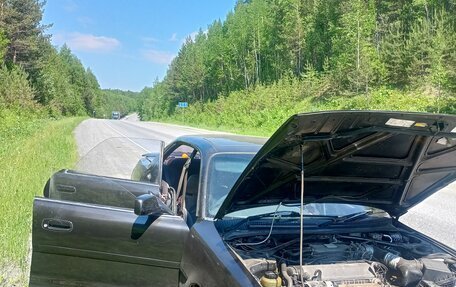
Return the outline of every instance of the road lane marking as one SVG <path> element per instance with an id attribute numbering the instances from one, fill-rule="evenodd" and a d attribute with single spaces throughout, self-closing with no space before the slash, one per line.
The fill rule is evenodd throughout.
<path id="1" fill-rule="evenodd" d="M 132 139 L 119 131 L 113 127 L 104 120 L 103 123 L 117 133 L 131 142 L 140 148 L 147 152 L 149 152 L 151 151 L 141 145 L 132 140 Z"/>

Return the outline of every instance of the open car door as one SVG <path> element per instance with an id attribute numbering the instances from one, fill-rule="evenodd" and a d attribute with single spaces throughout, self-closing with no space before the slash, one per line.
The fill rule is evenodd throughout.
<path id="1" fill-rule="evenodd" d="M 122 138 L 105 140 L 84 157 L 77 166 L 78 171 L 63 170 L 53 175 L 46 185 L 43 196 L 34 199 L 32 240 L 33 250 L 29 286 L 178 286 L 179 267 L 184 241 L 189 230 L 182 218 L 170 212 L 167 214 L 157 213 L 139 216 L 134 213 L 135 206 L 138 202 L 137 198 L 146 194 L 159 197 L 160 191 L 163 143 Z M 136 163 L 144 153 L 157 156 L 155 161 L 158 176 L 151 183 L 137 182 L 127 179 Z"/>

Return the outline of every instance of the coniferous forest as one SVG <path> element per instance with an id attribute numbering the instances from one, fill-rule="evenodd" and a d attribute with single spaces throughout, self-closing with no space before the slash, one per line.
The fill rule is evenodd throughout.
<path id="1" fill-rule="evenodd" d="M 194 38 L 188 37 L 169 67 L 166 76 L 141 92 L 140 112 L 144 119 L 168 119 L 190 123 L 203 123 L 210 127 L 219 126 L 243 130 L 247 127 L 265 129 L 266 133 L 274 130 L 286 117 L 295 112 L 328 109 L 394 109 L 453 113 L 455 109 L 456 77 L 456 1 L 450 0 L 240 0 L 223 21 L 218 20 L 199 32 Z M 187 101 L 190 106 L 186 109 L 175 107 L 179 101 Z"/>
<path id="2" fill-rule="evenodd" d="M 41 117 L 80 116 L 87 115 L 99 117 L 110 117 L 112 110 L 122 110 L 123 114 L 136 108 L 136 102 L 133 93 L 109 90 L 101 90 L 98 82 L 95 76 L 89 68 L 85 68 L 79 60 L 66 45 L 59 48 L 53 46 L 50 41 L 51 35 L 46 33 L 49 26 L 42 23 L 42 19 L 45 2 L 37 0 L 0 0 L 0 118 L 13 114 L 17 114 L 27 117 Z"/>
<path id="3" fill-rule="evenodd" d="M 112 109 L 126 113 L 137 109 L 142 118 L 148 120 L 166 120 L 246 131 L 269 134 L 291 113 L 332 109 L 388 109 L 453 113 L 455 109 L 456 79 L 456 1 L 450 0 L 239 0 L 225 19 L 215 21 L 207 27 L 202 27 L 196 36 L 187 38 L 170 65 L 164 78 L 143 89 L 139 95 L 117 90 L 102 90 L 91 70 L 85 67 L 66 45 L 59 47 L 52 46 L 47 30 L 49 26 L 41 22 L 45 3 L 38 0 L 0 0 L 0 117 L 9 113 L 36 114 L 45 117 L 84 115 L 108 118 Z M 189 102 L 189 108 L 177 108 L 179 101 Z"/>

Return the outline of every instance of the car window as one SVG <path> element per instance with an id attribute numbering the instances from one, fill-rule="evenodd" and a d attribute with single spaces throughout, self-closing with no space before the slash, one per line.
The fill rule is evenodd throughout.
<path id="1" fill-rule="evenodd" d="M 165 158 L 165 162 L 167 159 L 178 158 L 188 158 L 188 156 L 190 156 L 194 150 L 194 148 L 190 146 L 186 145 L 181 145 L 172 150 L 170 154 Z"/>
<path id="2" fill-rule="evenodd" d="M 162 178 L 169 186 L 173 188 L 177 191 L 178 187 L 179 180 L 182 172 L 183 167 L 187 160 L 191 155 L 195 149 L 187 145 L 181 145 L 170 152 L 164 160 L 163 165 L 163 174 Z M 199 165 L 200 157 L 198 152 L 192 162 L 189 168 L 189 172 L 188 176 L 197 173 L 199 174 Z"/>
<path id="3" fill-rule="evenodd" d="M 136 197 L 146 193 L 159 193 L 160 164 L 163 146 L 163 142 L 154 140 L 132 138 L 114 137 L 103 141 L 88 151 L 79 161 L 72 170 L 62 170 L 54 174 L 46 185 L 44 192 L 45 197 L 52 199 L 109 206 L 133 209 Z M 134 180 L 130 179 L 130 174 L 140 163 L 144 167 L 143 172 L 152 169 L 151 177 L 139 183 Z M 115 154 L 124 151 L 121 165 L 116 166 Z"/>
<path id="4" fill-rule="evenodd" d="M 177 204 L 177 214 L 185 214 L 187 223 L 190 227 L 196 220 L 197 201 L 199 188 L 199 180 L 201 160 L 200 153 L 193 148 L 187 145 L 181 145 L 171 151 L 164 161 L 163 166 L 163 180 L 173 191 L 176 194 L 178 202 L 185 201 L 186 212 L 183 212 L 180 208 L 184 205 Z M 193 156 L 189 167 L 188 168 L 186 177 L 182 177 L 185 163 Z M 185 196 L 184 193 L 184 187 L 185 189 Z"/>
<path id="5" fill-rule="evenodd" d="M 236 154 L 229 153 L 231 154 L 218 154 L 213 156 L 210 161 L 208 168 L 209 168 L 207 182 L 207 210 L 210 217 L 214 216 L 225 198 L 239 177 L 253 157 L 254 153 Z"/>

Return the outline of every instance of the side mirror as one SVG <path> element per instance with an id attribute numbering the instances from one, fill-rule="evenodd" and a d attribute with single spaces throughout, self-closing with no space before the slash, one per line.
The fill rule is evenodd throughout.
<path id="1" fill-rule="evenodd" d="M 140 196 L 138 196 L 135 200 L 135 204 L 134 213 L 137 215 L 164 214 L 172 214 L 172 212 L 158 197 L 158 196 L 151 194 L 144 194 Z"/>
<path id="2" fill-rule="evenodd" d="M 148 182 L 154 184 L 160 184 L 161 178 L 161 153 L 149 153 L 144 155 L 137 163 L 133 170 L 131 177 L 132 180 L 139 181 Z"/>

